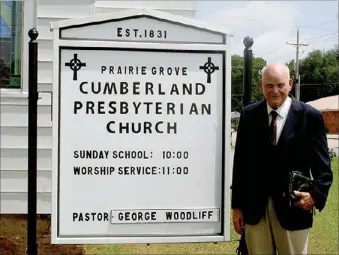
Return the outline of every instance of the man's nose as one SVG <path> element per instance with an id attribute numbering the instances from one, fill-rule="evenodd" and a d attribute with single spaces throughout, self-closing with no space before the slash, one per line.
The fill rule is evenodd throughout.
<path id="1" fill-rule="evenodd" d="M 277 94 L 275 93 L 279 93 L 279 89 L 277 85 L 276 85 L 274 86 L 273 87 L 273 91 L 272 89 L 273 93 Z"/>

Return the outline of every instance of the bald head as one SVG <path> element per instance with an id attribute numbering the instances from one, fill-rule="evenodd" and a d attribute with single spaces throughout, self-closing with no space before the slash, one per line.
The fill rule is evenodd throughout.
<path id="1" fill-rule="evenodd" d="M 264 80 L 265 76 L 282 76 L 288 78 L 286 79 L 290 79 L 290 72 L 289 67 L 283 64 L 277 63 L 272 63 L 274 64 L 270 64 L 264 67 L 262 71 L 262 77 Z"/>
<path id="2" fill-rule="evenodd" d="M 260 81 L 260 88 L 264 95 L 268 103 L 273 109 L 277 109 L 283 104 L 292 88 L 292 80 L 290 79 L 290 75 L 289 68 L 285 65 L 278 63 L 274 63 L 266 66 L 262 71 L 262 78 Z"/>

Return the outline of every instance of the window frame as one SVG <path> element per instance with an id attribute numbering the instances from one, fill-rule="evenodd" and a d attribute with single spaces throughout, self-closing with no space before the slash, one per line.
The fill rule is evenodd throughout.
<path id="1" fill-rule="evenodd" d="M 4 88 L 0 88 L 0 97 L 26 97 L 27 99 L 28 93 L 28 44 L 30 39 L 28 33 L 31 28 L 36 28 L 37 22 L 37 0 L 23 0 L 22 3 L 22 10 L 23 14 L 22 19 L 22 25 L 21 29 L 22 33 L 21 58 L 21 81 L 20 88 L 10 88 L 12 89 Z"/>

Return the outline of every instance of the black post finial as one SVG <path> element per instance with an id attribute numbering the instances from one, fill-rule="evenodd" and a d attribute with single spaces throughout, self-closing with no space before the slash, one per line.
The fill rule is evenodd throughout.
<path id="1" fill-rule="evenodd" d="M 245 45 L 245 49 L 250 49 L 254 42 L 252 37 L 247 36 L 247 37 L 244 38 L 243 43 Z"/>
<path id="2" fill-rule="evenodd" d="M 35 41 L 37 38 L 39 34 L 37 30 L 34 28 L 33 28 L 29 30 L 28 34 L 31 40 L 31 41 Z"/>
<path id="3" fill-rule="evenodd" d="M 253 38 L 252 38 L 248 36 L 244 38 L 243 42 L 245 46 L 244 53 L 244 62 L 243 83 L 243 106 L 245 106 L 251 103 L 251 97 L 252 77 L 252 59 L 253 57 L 251 47 L 253 44 Z"/>

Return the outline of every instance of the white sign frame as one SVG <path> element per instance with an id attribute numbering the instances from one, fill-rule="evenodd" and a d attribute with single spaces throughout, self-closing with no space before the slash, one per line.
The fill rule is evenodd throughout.
<path id="1" fill-rule="evenodd" d="M 107 244 L 140 243 L 172 243 L 195 242 L 219 242 L 230 241 L 230 200 L 231 134 L 231 64 L 230 41 L 231 33 L 225 30 L 190 19 L 156 11 L 155 10 L 132 10 L 101 15 L 72 20 L 67 20 L 51 23 L 51 29 L 54 35 L 53 46 L 53 107 L 52 114 L 53 120 L 52 135 L 53 139 L 52 154 L 52 209 L 51 240 L 52 244 Z M 177 51 L 199 53 L 219 53 L 223 55 L 223 68 L 219 71 L 223 71 L 223 80 L 224 84 L 223 89 L 223 140 L 223 151 L 222 166 L 223 186 L 221 215 L 222 229 L 221 233 L 213 235 L 195 235 L 193 232 L 191 235 L 169 236 L 158 235 L 138 236 L 75 236 L 63 236 L 59 235 L 59 210 L 58 206 L 59 200 L 59 165 L 58 161 L 59 155 L 59 86 L 60 72 L 59 67 L 62 48 L 111 49 L 122 49 L 142 51 Z M 115 20 L 123 18 L 132 18 L 139 15 L 144 15 L 165 21 L 171 23 L 174 19 L 176 23 L 186 27 L 195 28 L 222 34 L 225 39 L 222 43 L 215 43 L 183 42 L 179 43 L 149 42 L 141 42 L 105 40 L 67 39 L 61 38 L 61 30 L 66 27 L 76 26 Z"/>

